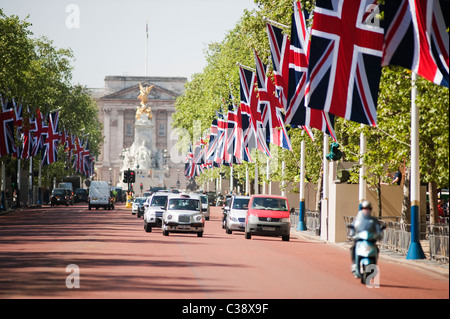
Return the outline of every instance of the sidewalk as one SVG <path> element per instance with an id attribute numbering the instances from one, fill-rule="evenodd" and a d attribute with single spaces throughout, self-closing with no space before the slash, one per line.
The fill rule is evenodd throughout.
<path id="1" fill-rule="evenodd" d="M 426 240 L 422 240 L 421 244 L 427 259 L 417 260 L 407 260 L 405 255 L 398 252 L 393 251 L 385 249 L 380 249 L 380 259 L 391 262 L 399 263 L 407 265 L 431 272 L 437 275 L 443 276 L 449 278 L 449 263 L 444 263 L 437 261 L 429 259 L 429 242 Z M 352 245 L 348 242 L 342 242 L 336 243 L 328 242 L 323 240 L 319 237 L 310 232 L 306 231 L 298 231 L 294 228 L 291 228 L 291 235 L 293 237 L 310 241 L 315 241 L 337 246 L 348 251 Z"/>

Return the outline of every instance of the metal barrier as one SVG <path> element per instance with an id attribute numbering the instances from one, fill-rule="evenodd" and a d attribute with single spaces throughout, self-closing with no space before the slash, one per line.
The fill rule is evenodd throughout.
<path id="1" fill-rule="evenodd" d="M 320 229 L 320 212 L 318 211 L 307 211 L 305 214 L 305 219 L 307 230 L 314 232 L 317 235 L 319 235 Z"/>
<path id="2" fill-rule="evenodd" d="M 409 248 L 411 236 L 410 233 L 410 225 L 398 222 L 388 221 L 384 221 L 380 221 L 385 224 L 386 228 L 383 232 L 383 238 L 379 242 L 380 248 L 384 248 L 390 250 L 397 251 L 404 254 L 407 254 Z M 347 241 L 351 241 L 350 229 L 347 226 L 353 223 L 355 216 L 344 216 L 344 221 L 346 228 Z"/>
<path id="3" fill-rule="evenodd" d="M 307 210 L 305 213 L 305 220 L 307 231 L 313 232 L 314 234 L 319 235 L 318 233 L 320 230 L 320 212 L 318 211 L 311 211 Z M 290 213 L 291 225 L 292 227 L 296 228 L 298 224 L 299 218 L 299 210 L 292 208 Z"/>
<path id="4" fill-rule="evenodd" d="M 446 225 L 427 225 L 427 232 L 429 243 L 430 254 L 430 258 L 448 263 L 449 261 L 449 228 L 448 224 Z"/>
<path id="5" fill-rule="evenodd" d="M 399 222 L 389 221 L 382 221 L 386 225 L 386 229 L 383 232 L 383 238 L 379 242 L 380 248 L 396 251 L 403 254 L 407 254 L 409 249 L 411 238 L 411 225 Z M 447 263 L 449 262 L 449 224 L 437 224 L 435 225 L 427 225 L 426 231 L 426 235 L 429 245 L 429 257 L 432 259 Z M 351 216 L 344 216 L 344 220 L 345 226 L 352 224 L 355 217 Z M 351 242 L 350 230 L 347 226 L 346 229 L 347 239 Z"/>

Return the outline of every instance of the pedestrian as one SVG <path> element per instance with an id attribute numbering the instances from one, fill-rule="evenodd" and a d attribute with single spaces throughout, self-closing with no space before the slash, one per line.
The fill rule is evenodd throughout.
<path id="1" fill-rule="evenodd" d="M 17 190 L 14 190 L 13 193 L 13 206 L 14 208 L 18 208 L 18 197 Z"/>
<path id="2" fill-rule="evenodd" d="M 398 169 L 394 176 L 394 178 L 392 182 L 392 184 L 395 184 L 400 185 L 402 180 L 402 174 L 400 170 L 400 167 L 398 167 Z"/>

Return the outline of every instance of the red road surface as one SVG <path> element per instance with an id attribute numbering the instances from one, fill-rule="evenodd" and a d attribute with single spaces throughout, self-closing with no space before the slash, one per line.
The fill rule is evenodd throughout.
<path id="1" fill-rule="evenodd" d="M 281 238 L 255 237 L 247 241 L 239 231 L 227 236 L 220 223 L 221 209 L 213 207 L 210 221 L 206 221 L 206 229 L 202 239 L 192 234 L 171 234 L 167 237 L 163 236 L 160 230 L 154 228 L 152 233 L 146 233 L 143 228 L 143 222 L 122 205 L 117 205 L 115 211 L 101 210 L 87 210 L 86 205 L 79 204 L 69 207 L 45 207 L 40 209 L 20 211 L 0 216 L 0 298 L 97 298 L 232 299 L 364 298 L 400 299 L 422 298 L 449 299 L 449 276 L 436 275 L 407 265 L 381 260 L 379 288 L 367 288 L 350 274 L 350 260 L 348 251 L 336 245 L 313 241 L 302 236 L 294 237 L 288 242 L 282 242 Z M 66 288 L 66 279 L 71 273 L 66 271 L 66 267 L 72 263 L 79 267 L 80 288 Z"/>

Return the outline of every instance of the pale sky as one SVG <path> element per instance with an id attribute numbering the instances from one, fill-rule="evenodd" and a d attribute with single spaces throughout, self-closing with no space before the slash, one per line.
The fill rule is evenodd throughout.
<path id="1" fill-rule="evenodd" d="M 37 36 L 44 35 L 51 40 L 57 48 L 72 48 L 75 57 L 72 83 L 84 85 L 90 88 L 104 88 L 104 78 L 108 75 L 118 75 L 141 76 L 145 75 L 146 22 L 148 20 L 149 37 L 148 76 L 180 76 L 189 78 L 195 73 L 201 72 L 206 64 L 204 51 L 209 43 L 222 41 L 229 30 L 233 28 L 243 15 L 244 9 L 257 9 L 253 0 L 0 0 L 0 6 L 7 16 L 14 14 L 24 19 L 29 15 L 28 21 L 33 24 L 30 30 Z"/>

